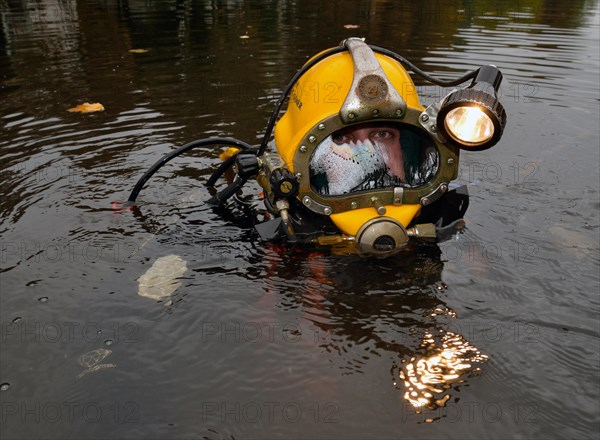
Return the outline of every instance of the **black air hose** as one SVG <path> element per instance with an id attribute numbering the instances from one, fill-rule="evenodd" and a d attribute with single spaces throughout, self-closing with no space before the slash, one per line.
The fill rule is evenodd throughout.
<path id="1" fill-rule="evenodd" d="M 134 187 L 127 201 L 127 204 L 133 204 L 136 200 L 137 196 L 151 176 L 164 165 L 174 158 L 192 149 L 199 147 L 210 145 L 223 145 L 236 147 L 243 151 L 251 150 L 252 146 L 242 141 L 232 138 L 207 138 L 204 139 L 193 141 L 165 155 L 153 165 L 146 172 L 138 181 Z"/>

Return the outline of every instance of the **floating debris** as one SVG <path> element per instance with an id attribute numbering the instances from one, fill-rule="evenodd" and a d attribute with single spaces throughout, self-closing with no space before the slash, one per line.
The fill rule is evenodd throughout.
<path id="1" fill-rule="evenodd" d="M 83 367 L 87 369 L 83 371 L 77 376 L 80 378 L 89 373 L 97 371 L 101 369 L 112 368 L 116 367 L 116 365 L 111 363 L 107 364 L 99 364 L 99 362 L 109 356 L 113 351 L 106 349 L 97 349 L 86 353 L 82 355 L 78 358 L 78 363 Z"/>
<path id="2" fill-rule="evenodd" d="M 107 349 L 97 349 L 86 353 L 82 355 L 78 358 L 78 362 L 81 366 L 86 368 L 90 368 L 96 365 L 101 361 L 112 353 L 112 351 Z"/>
<path id="3" fill-rule="evenodd" d="M 169 297 L 182 284 L 177 281 L 187 270 L 187 262 L 176 255 L 169 255 L 157 259 L 152 266 L 138 279 L 139 285 L 138 295 L 158 300 L 161 300 Z"/>
<path id="4" fill-rule="evenodd" d="M 72 108 L 68 109 L 69 112 L 77 112 L 86 113 L 93 112 L 104 111 L 105 109 L 103 105 L 99 103 L 90 103 L 86 102 L 84 103 L 79 105 Z"/>

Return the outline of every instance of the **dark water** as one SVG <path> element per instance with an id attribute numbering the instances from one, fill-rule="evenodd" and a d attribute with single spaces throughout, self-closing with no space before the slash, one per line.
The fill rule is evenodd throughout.
<path id="1" fill-rule="evenodd" d="M 0 63 L 1 253 L 1 438 L 599 438 L 599 100 L 599 14 L 597 1 L 442 1 L 438 2 L 334 1 L 329 2 L 157 1 L 1 1 Z M 203 183 L 218 164 L 220 148 L 199 150 L 174 161 L 151 180 L 140 197 L 143 219 L 114 209 L 112 203 L 124 200 L 140 175 L 163 154 L 195 138 L 226 135 L 257 143 L 280 91 L 306 58 L 354 34 L 398 52 L 442 79 L 450 79 L 482 64 L 496 64 L 504 73 L 502 96 L 510 120 L 501 143 L 486 152 L 463 154 L 459 182 L 469 184 L 471 200 L 465 232 L 438 246 L 422 246 L 380 262 L 259 244 L 250 227 L 260 217 L 253 185 L 244 194 L 250 206 L 234 205 L 218 212 L 209 207 Z M 138 296 L 138 279 L 160 256 L 177 255 L 187 262 L 187 271 L 169 303 Z M 431 103 L 448 91 L 417 82 L 422 102 Z M 65 111 L 85 101 L 103 103 L 105 112 L 84 114 Z"/>

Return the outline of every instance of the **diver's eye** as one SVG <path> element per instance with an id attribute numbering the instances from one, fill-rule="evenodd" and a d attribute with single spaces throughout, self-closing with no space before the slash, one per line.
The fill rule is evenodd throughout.
<path id="1" fill-rule="evenodd" d="M 333 142 L 339 145 L 345 144 L 346 143 L 350 143 L 352 140 L 350 136 L 342 134 L 334 134 L 336 135 L 332 135 L 332 138 Z"/>
<path id="2" fill-rule="evenodd" d="M 380 130 L 373 133 L 372 133 L 371 137 L 375 139 L 381 140 L 390 139 L 394 137 L 393 133 L 391 131 L 385 130 Z"/>

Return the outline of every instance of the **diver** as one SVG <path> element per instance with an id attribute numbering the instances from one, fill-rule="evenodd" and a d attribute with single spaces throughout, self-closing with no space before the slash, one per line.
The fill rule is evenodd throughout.
<path id="1" fill-rule="evenodd" d="M 348 38 L 338 46 L 315 55 L 296 73 L 277 102 L 260 145 L 254 146 L 233 138 L 210 138 L 192 142 L 166 155 L 140 178 L 127 201 L 132 204 L 149 178 L 168 161 L 192 148 L 221 146 L 229 147 L 224 154 L 224 161 L 205 184 L 212 189 L 221 177 L 235 168 L 234 178 L 224 190 L 215 191 L 210 203 L 223 206 L 250 179 L 255 179 L 264 191 L 264 204 L 271 218 L 255 227 L 262 239 L 330 247 L 343 252 L 380 256 L 392 255 L 403 249 L 410 239 L 444 240 L 461 222 L 468 205 L 467 189 L 456 184 L 461 150 L 478 151 L 490 148 L 501 138 L 506 122 L 506 112 L 496 96 L 503 76 L 495 66 L 483 66 L 453 81 L 440 81 L 430 76 L 396 53 L 367 43 L 361 38 Z M 444 98 L 425 107 L 420 103 L 416 88 L 408 70 L 432 83 L 445 87 L 453 87 L 471 81 L 466 87 L 453 90 Z M 330 92 L 320 100 L 309 92 L 316 83 Z"/>

